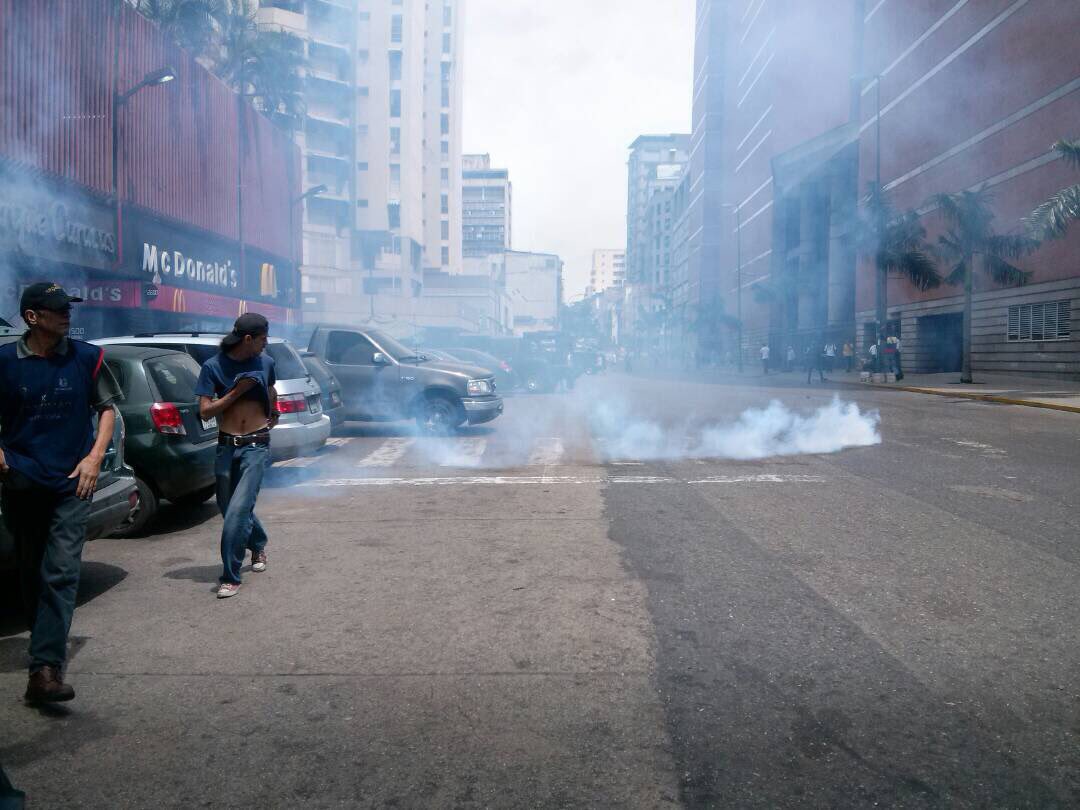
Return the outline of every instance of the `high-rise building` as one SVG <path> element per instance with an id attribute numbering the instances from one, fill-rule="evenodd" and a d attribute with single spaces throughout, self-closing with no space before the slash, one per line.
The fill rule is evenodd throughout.
<path id="1" fill-rule="evenodd" d="M 492 168 L 489 154 L 464 155 L 462 163 L 462 217 L 463 253 L 465 257 L 479 257 L 511 249 L 512 223 L 512 186 L 507 169 Z"/>
<path id="2" fill-rule="evenodd" d="M 628 280 L 636 284 L 651 284 L 648 274 L 649 249 L 646 232 L 650 198 L 657 189 L 676 186 L 689 157 L 690 135 L 671 134 L 667 135 L 642 135 L 631 144 L 628 168 L 627 237 L 626 258 Z"/>
<path id="3" fill-rule="evenodd" d="M 601 293 L 610 288 L 623 286 L 626 274 L 626 252 L 622 249 L 597 249 L 593 251 L 588 294 Z"/>
<path id="4" fill-rule="evenodd" d="M 424 271 L 459 271 L 461 267 L 460 216 L 462 0 L 263 0 L 259 24 L 293 32 L 303 40 L 308 62 L 306 85 L 307 114 L 298 140 L 304 152 L 305 188 L 323 185 L 327 190 L 304 199 L 304 302 L 307 321 L 405 318 L 416 313 L 415 299 L 422 294 Z"/>

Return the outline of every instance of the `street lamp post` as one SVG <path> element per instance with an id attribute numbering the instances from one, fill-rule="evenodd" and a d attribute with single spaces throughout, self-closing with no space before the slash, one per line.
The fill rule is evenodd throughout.
<path id="1" fill-rule="evenodd" d="M 742 269 L 741 244 L 741 205 L 722 203 L 721 207 L 734 209 L 736 220 L 737 266 L 736 270 L 737 340 L 737 369 L 740 374 L 743 370 L 743 330 L 742 307 L 742 285 L 741 281 Z"/>
<path id="2" fill-rule="evenodd" d="M 117 253 L 116 262 L 118 266 L 122 260 L 122 239 L 121 202 L 119 188 L 119 111 L 136 93 L 147 87 L 165 84 L 177 78 L 173 68 L 165 67 L 145 75 L 139 83 L 125 92 L 115 91 L 111 114 L 112 142 L 112 159 L 111 174 L 115 211 L 115 224 L 117 244 Z"/>
<path id="3" fill-rule="evenodd" d="M 295 207 L 304 201 L 319 195 L 328 190 L 326 184 L 319 184 L 308 189 L 301 194 L 294 198 L 293 203 L 289 209 L 290 227 L 290 239 L 294 239 L 295 219 Z M 300 257 L 294 255 L 293 259 L 296 264 L 295 270 L 299 275 L 301 266 L 303 259 L 303 241 L 301 237 Z M 301 281 L 301 298 L 302 300 L 302 279 Z M 301 300 L 301 314 L 303 304 Z"/>

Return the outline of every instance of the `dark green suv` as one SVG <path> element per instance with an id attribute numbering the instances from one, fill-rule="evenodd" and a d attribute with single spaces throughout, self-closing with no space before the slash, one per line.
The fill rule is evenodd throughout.
<path id="1" fill-rule="evenodd" d="M 124 391 L 124 401 L 118 405 L 126 426 L 125 461 L 134 469 L 140 504 L 113 536 L 127 536 L 141 532 L 159 510 L 161 499 L 185 506 L 203 502 L 214 494 L 214 469 L 217 441 L 217 420 L 201 420 L 194 388 L 200 372 L 199 364 L 185 352 L 126 345 L 106 345 L 105 361 Z"/>

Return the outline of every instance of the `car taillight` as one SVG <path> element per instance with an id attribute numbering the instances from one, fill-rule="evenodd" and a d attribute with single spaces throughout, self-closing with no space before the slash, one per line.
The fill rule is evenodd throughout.
<path id="1" fill-rule="evenodd" d="M 155 403 L 151 406 L 150 413 L 155 428 L 159 433 L 171 435 L 186 435 L 186 430 L 184 426 L 180 412 L 176 405 L 172 403 Z"/>
<path id="2" fill-rule="evenodd" d="M 286 414 L 301 413 L 307 411 L 308 407 L 306 399 L 303 394 L 293 394 L 291 395 L 279 395 L 276 402 L 276 409 L 279 414 Z"/>
<path id="3" fill-rule="evenodd" d="M 504 372 L 508 373 L 512 372 L 511 366 L 505 361 L 500 361 L 500 367 Z"/>

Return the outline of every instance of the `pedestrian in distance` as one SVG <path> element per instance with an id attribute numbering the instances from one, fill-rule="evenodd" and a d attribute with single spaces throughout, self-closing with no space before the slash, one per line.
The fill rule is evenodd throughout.
<path id="1" fill-rule="evenodd" d="M 74 612 L 91 503 L 105 454 L 113 437 L 116 416 L 112 404 L 122 397 L 119 387 L 103 360 L 104 349 L 69 337 L 72 304 L 82 302 L 55 283 L 43 282 L 29 285 L 20 296 L 20 311 L 28 329 L 18 341 L 0 347 L 0 470 L 3 518 L 14 540 L 24 617 L 31 632 L 29 649 L 30 665 L 25 700 L 32 704 L 73 700 L 75 690 L 62 680 L 67 654 L 67 640 Z M 98 419 L 96 432 L 92 421 L 95 413 Z"/>
<path id="2" fill-rule="evenodd" d="M 760 358 L 762 363 L 763 375 L 767 375 L 769 371 L 770 348 L 767 344 L 763 344 L 760 350 Z"/>
<path id="3" fill-rule="evenodd" d="M 807 383 L 810 384 L 813 371 L 817 370 L 821 382 L 825 382 L 824 369 L 827 358 L 825 347 L 820 344 L 812 344 L 808 354 L 807 375 Z"/>
<path id="4" fill-rule="evenodd" d="M 825 362 L 825 369 L 831 372 L 835 369 L 836 353 L 836 347 L 834 343 L 830 342 L 824 346 Z"/>
<path id="5" fill-rule="evenodd" d="M 854 355 L 854 348 L 850 341 L 845 341 L 842 348 L 842 355 L 844 359 L 846 373 L 851 373 L 853 369 Z"/>
<path id="6" fill-rule="evenodd" d="M 278 421 L 274 360 L 264 351 L 268 338 L 269 324 L 263 315 L 248 312 L 237 319 L 231 332 L 221 340 L 220 352 L 203 365 L 195 390 L 199 398 L 199 408 L 202 419 L 218 418 L 219 438 L 215 466 L 217 504 L 224 520 L 220 545 L 223 568 L 217 598 L 228 598 L 238 593 L 241 582 L 241 571 L 247 551 L 251 550 L 252 572 L 266 571 L 268 535 L 253 511 L 266 469 L 270 463 L 270 430 Z"/>
<path id="7" fill-rule="evenodd" d="M 785 371 L 791 371 L 794 369 L 796 360 L 796 354 L 793 346 L 789 345 L 786 351 L 786 358 Z"/>
<path id="8" fill-rule="evenodd" d="M 902 366 L 902 345 L 900 337 L 896 335 L 895 340 L 895 355 L 896 377 L 897 381 L 903 380 L 904 376 Z"/>
<path id="9" fill-rule="evenodd" d="M 868 348 L 868 354 L 870 369 L 873 373 L 880 373 L 879 354 L 877 343 L 871 343 Z"/>

